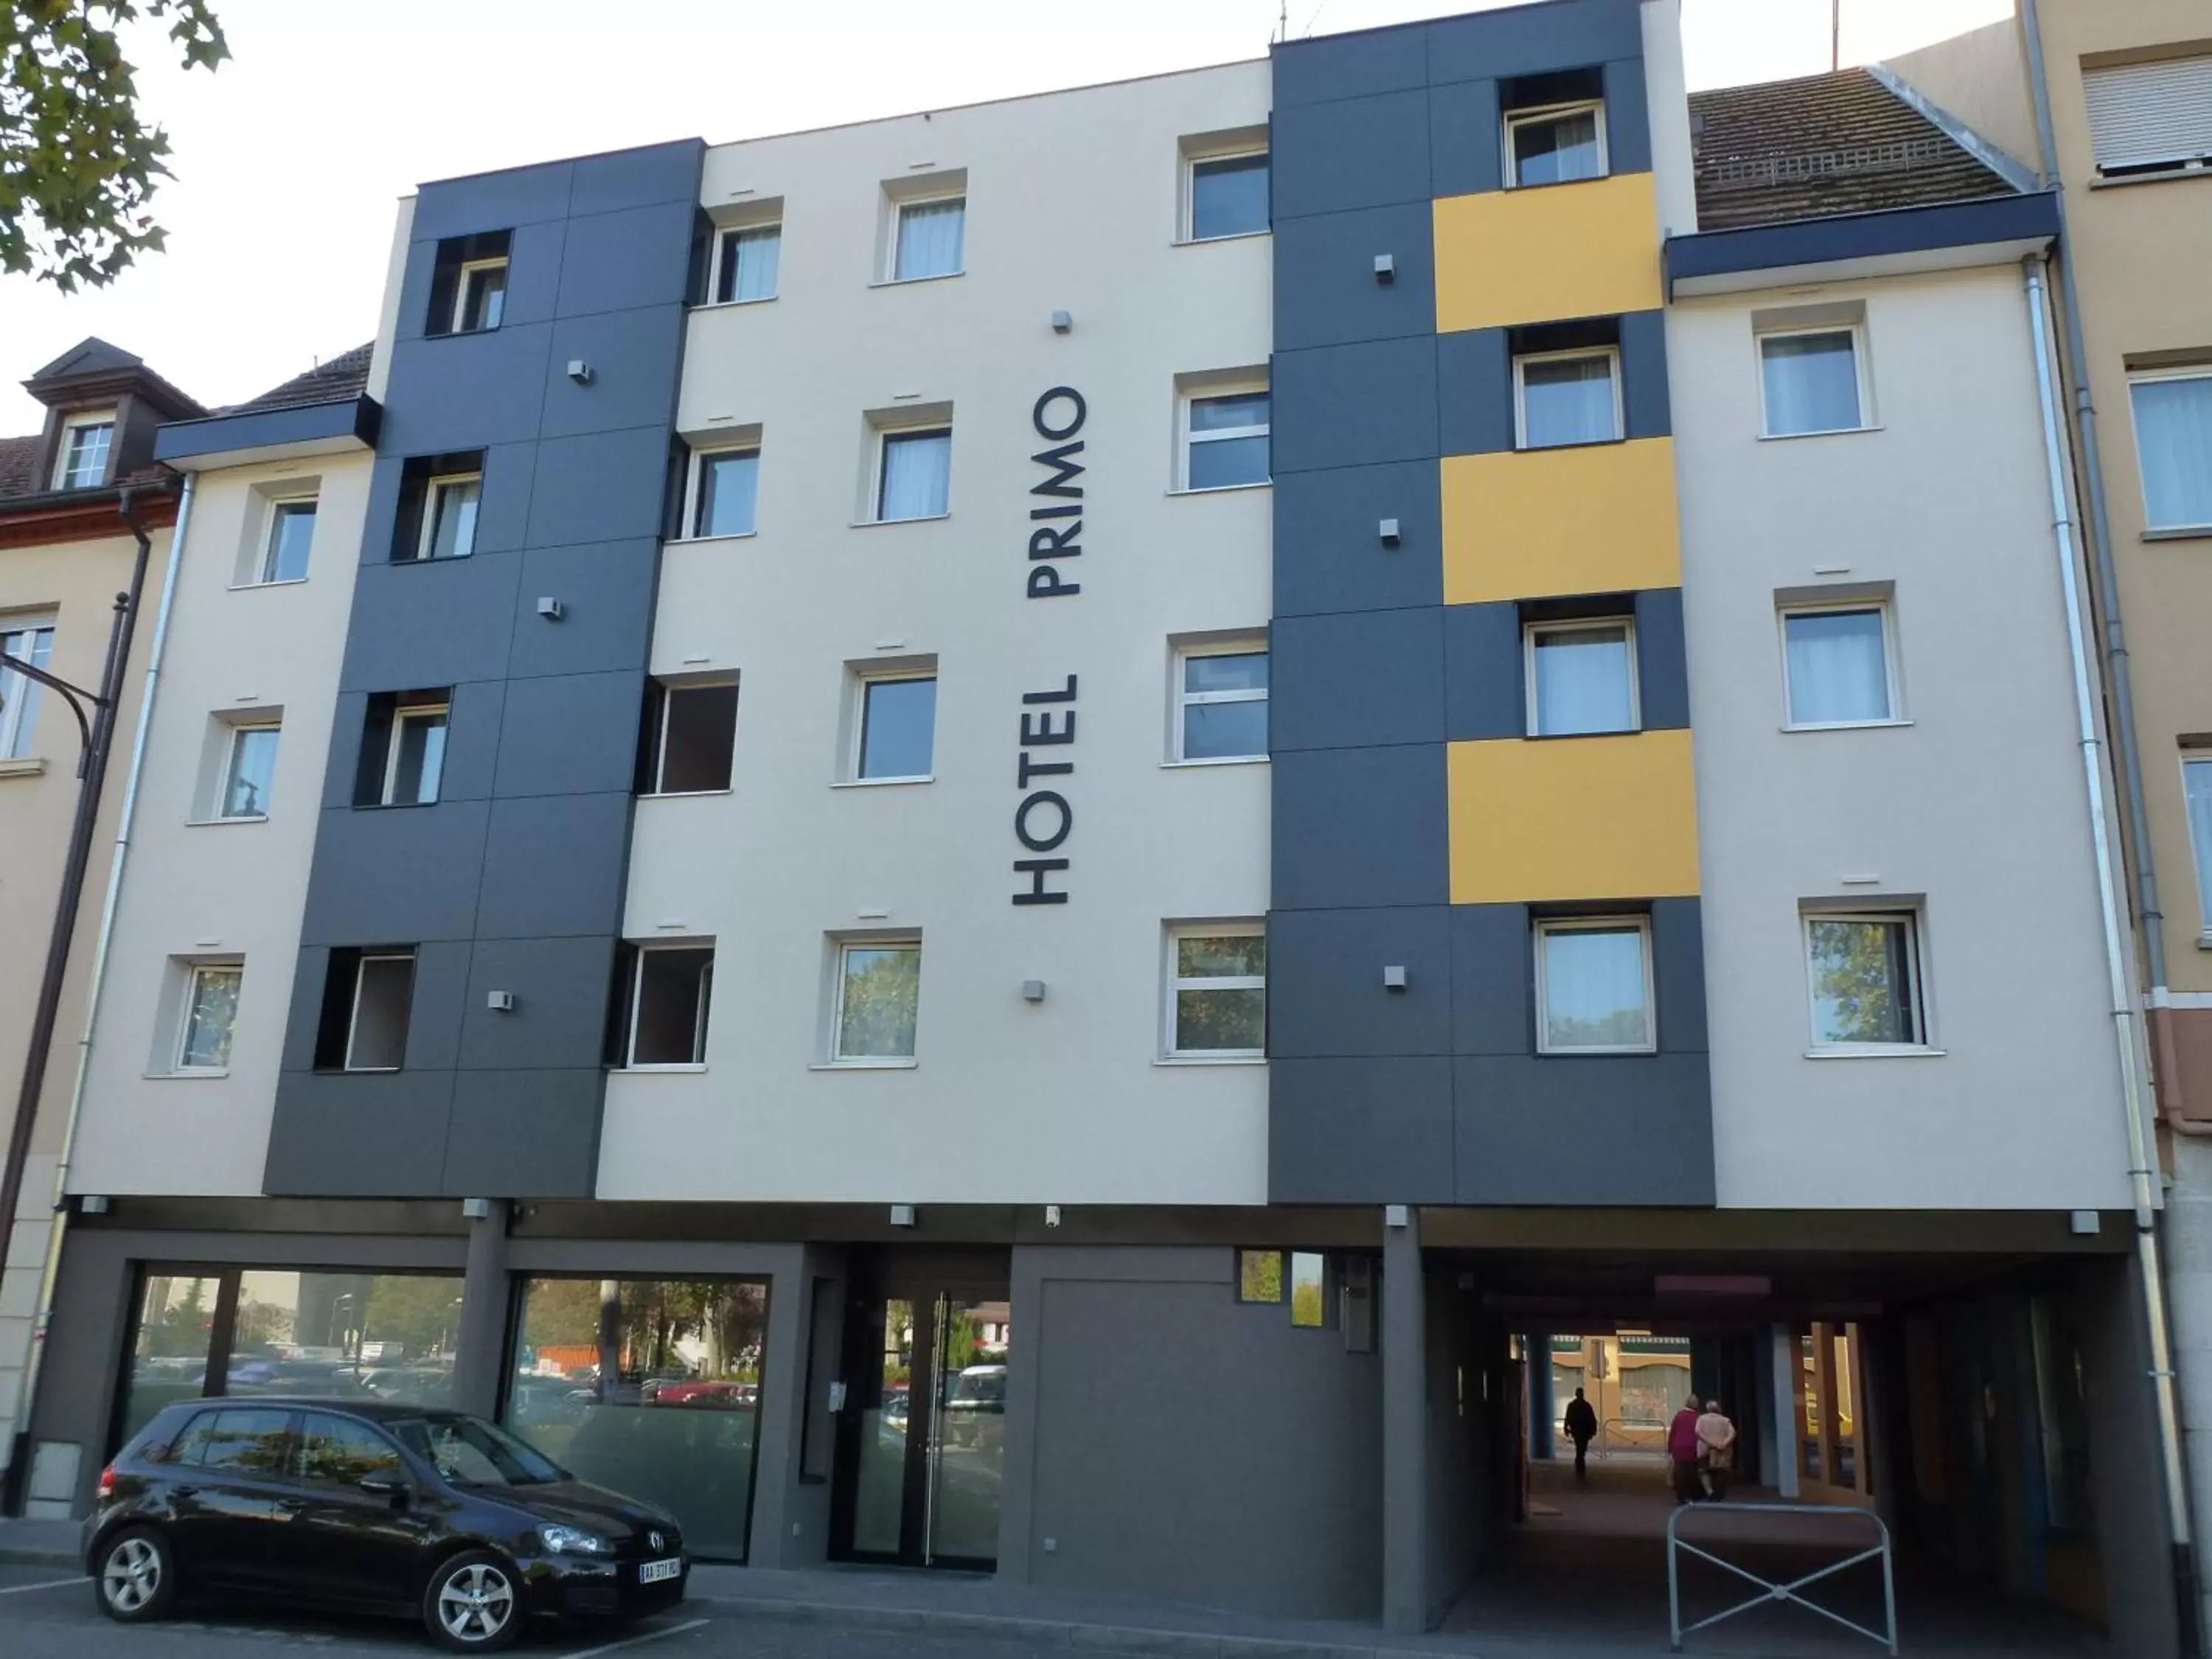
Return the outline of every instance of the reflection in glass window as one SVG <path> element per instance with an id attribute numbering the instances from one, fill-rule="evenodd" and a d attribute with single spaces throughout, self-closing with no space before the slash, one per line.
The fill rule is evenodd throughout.
<path id="1" fill-rule="evenodd" d="M 1889 1047 L 1917 1045 L 1923 1042 L 1915 919 L 1908 913 L 1863 915 L 1812 915 L 1806 919 L 1812 1002 L 1813 1041 L 1816 1047 Z"/>
<path id="2" fill-rule="evenodd" d="M 757 1281 L 537 1279 L 528 1282 L 503 1420 L 509 1428 L 581 1479 L 665 1507 L 677 1516 L 689 1550 L 708 1558 L 742 1561 L 745 1557 L 768 1312 L 768 1285 Z"/>
<path id="3" fill-rule="evenodd" d="M 1640 920 L 1596 921 L 1577 921 L 1541 922 L 1537 928 L 1540 1053 L 1627 1053 L 1650 1051 L 1655 1045 L 1647 929 Z"/>
<path id="4" fill-rule="evenodd" d="M 1563 183 L 1602 177 L 1606 170 L 1601 105 L 1595 103 L 1513 112 L 1507 118 L 1512 184 L 1522 186 Z"/>
<path id="5" fill-rule="evenodd" d="M 1270 395 L 1265 391 L 1189 398 L 1185 488 L 1194 491 L 1267 483 L 1270 477 Z"/>
<path id="6" fill-rule="evenodd" d="M 918 779 L 931 776 L 933 764 L 933 729 L 937 682 L 934 676 L 870 679 L 864 682 L 856 776 L 866 780 Z"/>
<path id="7" fill-rule="evenodd" d="M 283 1409 L 241 1408 L 217 1411 L 207 1432 L 199 1438 L 198 1464 L 202 1469 L 277 1478 L 283 1474 L 290 1413 Z"/>
<path id="8" fill-rule="evenodd" d="M 1320 1328 L 1326 1325 L 1326 1259 L 1319 1253 L 1294 1251 L 1291 1256 L 1291 1322 L 1295 1328 Z"/>
<path id="9" fill-rule="evenodd" d="M 237 727 L 232 736 L 219 815 L 225 819 L 259 818 L 268 815 L 270 790 L 282 731 L 276 724 Z"/>
<path id="10" fill-rule="evenodd" d="M 1283 1252 L 1271 1249 L 1244 1249 L 1238 1252 L 1238 1300 L 1249 1303 L 1279 1304 L 1283 1299 Z"/>
<path id="11" fill-rule="evenodd" d="M 1234 933 L 1222 927 L 1187 929 L 1171 934 L 1168 1054 L 1176 1057 L 1239 1058 L 1263 1054 L 1266 1040 L 1266 940 L 1264 933 L 1249 924 Z"/>
<path id="12" fill-rule="evenodd" d="M 126 1441 L 144 1427 L 161 1410 L 178 1401 L 203 1395 L 222 1284 L 215 1277 L 174 1275 L 149 1267 L 144 1276 L 132 1340 L 120 1419 L 120 1437 Z"/>
<path id="13" fill-rule="evenodd" d="M 394 1477 L 402 1474 L 404 1466 L 397 1448 L 383 1436 L 363 1424 L 325 1413 L 310 1412 L 305 1414 L 290 1472 L 298 1479 L 331 1486 L 349 1486 L 371 1477 Z"/>
<path id="14" fill-rule="evenodd" d="M 451 1403 L 452 1377 L 459 1337 L 462 1282 L 458 1276 L 246 1270 L 240 1273 L 225 1392 L 230 1395 L 300 1394 L 444 1405 Z"/>
<path id="15" fill-rule="evenodd" d="M 1178 679 L 1179 711 L 1175 760 L 1262 759 L 1267 755 L 1268 654 L 1266 649 L 1192 652 L 1182 658 Z"/>
<path id="16" fill-rule="evenodd" d="M 191 969 L 187 988 L 185 1012 L 177 1064 L 179 1071 L 220 1070 L 228 1066 L 242 969 L 234 965 L 197 965 Z"/>
<path id="17" fill-rule="evenodd" d="M 1191 240 L 1202 240 L 1258 233 L 1269 228 L 1269 156 L 1265 152 L 1194 160 L 1190 171 Z"/>
<path id="18" fill-rule="evenodd" d="M 875 1061 L 912 1059 L 915 1054 L 921 945 L 916 943 L 851 944 L 840 946 L 834 1059 L 838 1061 Z"/>
<path id="19" fill-rule="evenodd" d="M 280 502 L 273 508 L 270 537 L 259 579 L 264 583 L 303 580 L 308 573 L 318 503 L 314 500 Z"/>
<path id="20" fill-rule="evenodd" d="M 703 453 L 699 457 L 696 505 L 690 534 L 698 538 L 753 534 L 756 526 L 759 453 L 757 449 Z"/>

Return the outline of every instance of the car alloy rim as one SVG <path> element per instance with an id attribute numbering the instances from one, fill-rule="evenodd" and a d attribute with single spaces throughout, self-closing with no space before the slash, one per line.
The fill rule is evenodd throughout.
<path id="1" fill-rule="evenodd" d="M 455 1640 L 480 1643 L 496 1635 L 507 1623 L 513 1610 L 513 1590 L 505 1575 L 494 1566 L 477 1562 L 450 1575 L 441 1587 L 438 1603 L 440 1621 Z"/>
<path id="2" fill-rule="evenodd" d="M 135 1613 L 148 1605 L 159 1589 L 161 1570 L 159 1553 L 143 1538 L 130 1538 L 110 1552 L 102 1575 L 102 1588 L 111 1605 L 121 1613 Z"/>

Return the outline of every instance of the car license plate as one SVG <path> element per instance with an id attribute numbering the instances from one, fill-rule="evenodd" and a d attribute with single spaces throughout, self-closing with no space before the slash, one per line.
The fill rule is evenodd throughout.
<path id="1" fill-rule="evenodd" d="M 653 1583 L 679 1577 L 683 1569 L 682 1558 L 672 1558 L 642 1564 L 639 1570 L 639 1579 L 641 1583 Z"/>

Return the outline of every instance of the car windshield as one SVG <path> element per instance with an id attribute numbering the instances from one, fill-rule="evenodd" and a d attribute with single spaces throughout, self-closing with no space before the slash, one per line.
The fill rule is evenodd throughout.
<path id="1" fill-rule="evenodd" d="M 522 1486 L 550 1483 L 569 1479 L 567 1472 L 521 1440 L 483 1419 L 458 1415 L 441 1415 L 392 1423 L 389 1428 L 408 1449 L 430 1462 L 447 1482 L 466 1486 Z"/>

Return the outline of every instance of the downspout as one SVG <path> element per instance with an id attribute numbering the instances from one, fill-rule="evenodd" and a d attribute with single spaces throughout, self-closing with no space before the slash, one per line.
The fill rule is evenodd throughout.
<path id="1" fill-rule="evenodd" d="M 88 980 L 84 1024 L 77 1044 L 76 1065 L 52 1196 L 53 1213 L 19 1401 L 19 1442 L 27 1456 L 39 1375 L 52 1320 L 68 1211 L 64 1201 L 73 1147 L 84 1099 L 90 1049 L 99 1008 L 183 552 L 190 522 L 198 474 L 187 472 L 185 477 L 143 683 L 141 702 Z"/>
<path id="2" fill-rule="evenodd" d="M 2124 924 L 2117 898 L 2103 781 L 2105 765 L 2077 580 L 2075 529 L 2069 506 L 2058 394 L 2055 384 L 2042 255 L 2031 255 L 2021 262 L 2033 338 L 2037 382 L 2107 964 L 2112 1017 L 2122 1086 L 2136 1254 L 2148 1340 L 2175 1585 L 2185 1650 L 2195 1652 L 2195 1574 L 2179 1421 L 2155 1220 L 2155 1173 L 2151 1164 Z"/>

